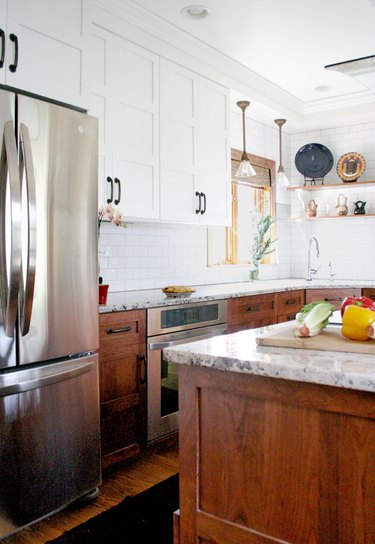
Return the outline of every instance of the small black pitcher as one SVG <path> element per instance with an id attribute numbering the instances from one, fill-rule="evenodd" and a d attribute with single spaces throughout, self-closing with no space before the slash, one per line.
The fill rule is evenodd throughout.
<path id="1" fill-rule="evenodd" d="M 365 208 L 366 202 L 362 201 L 358 201 L 353 204 L 355 204 L 355 208 L 354 213 L 356 215 L 363 214 L 367 213 L 365 212 Z"/>

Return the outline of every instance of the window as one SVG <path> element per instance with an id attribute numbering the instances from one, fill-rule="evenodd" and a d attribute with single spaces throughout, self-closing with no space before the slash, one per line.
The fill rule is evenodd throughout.
<path id="1" fill-rule="evenodd" d="M 260 218 L 268 214 L 275 218 L 275 161 L 249 154 L 250 161 L 257 173 L 249 182 L 241 182 L 235 179 L 235 174 L 241 159 L 242 152 L 232 148 L 231 160 L 232 178 L 231 192 L 232 196 L 232 225 L 228 227 L 210 227 L 208 231 L 208 266 L 216 265 L 237 264 L 250 264 L 250 250 L 255 232 L 256 226 Z M 276 262 L 276 251 L 263 259 L 262 264 L 272 263 Z M 273 225 L 271 235 L 275 239 L 275 225 Z"/>

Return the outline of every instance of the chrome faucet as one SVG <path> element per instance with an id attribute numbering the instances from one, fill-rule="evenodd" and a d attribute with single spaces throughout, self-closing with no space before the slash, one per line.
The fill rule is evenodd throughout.
<path id="1" fill-rule="evenodd" d="M 317 273 L 320 267 L 316 269 L 311 268 L 311 246 L 313 242 L 314 241 L 315 241 L 316 249 L 316 257 L 319 257 L 319 245 L 317 239 L 314 237 L 312 237 L 309 242 L 308 257 L 308 268 L 306 281 L 312 281 L 312 275 Z"/>

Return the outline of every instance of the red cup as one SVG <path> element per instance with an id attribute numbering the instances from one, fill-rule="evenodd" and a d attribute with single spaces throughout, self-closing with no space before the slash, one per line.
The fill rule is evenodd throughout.
<path id="1" fill-rule="evenodd" d="M 100 284 L 99 287 L 99 304 L 106 304 L 109 285 L 107 284 Z"/>

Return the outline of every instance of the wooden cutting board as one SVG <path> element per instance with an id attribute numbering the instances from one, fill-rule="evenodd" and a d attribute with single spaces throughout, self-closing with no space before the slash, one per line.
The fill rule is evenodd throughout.
<path id="1" fill-rule="evenodd" d="M 355 353 L 375 355 L 375 340 L 371 339 L 367 341 L 352 341 L 342 336 L 341 331 L 341 326 L 328 326 L 319 334 L 313 337 L 303 338 L 295 337 L 293 333 L 296 326 L 294 322 L 280 325 L 273 330 L 264 333 L 256 338 L 257 344 L 265 346 L 281 347 L 316 350 L 350 352 Z"/>

